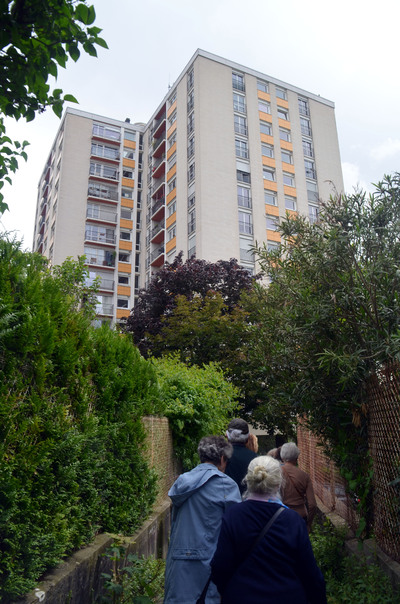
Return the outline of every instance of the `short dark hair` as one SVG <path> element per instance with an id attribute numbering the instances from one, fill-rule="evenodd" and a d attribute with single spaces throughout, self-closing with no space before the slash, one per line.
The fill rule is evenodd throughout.
<path id="1" fill-rule="evenodd" d="M 201 439 L 198 446 L 198 453 L 201 463 L 211 462 L 215 465 L 219 465 L 222 455 L 227 461 L 232 456 L 233 448 L 231 444 L 222 436 L 208 436 Z"/>
<path id="2" fill-rule="evenodd" d="M 233 429 L 241 430 L 243 434 L 247 434 L 249 433 L 249 429 L 248 425 L 246 421 L 240 418 L 234 418 L 228 425 L 228 430 Z"/>

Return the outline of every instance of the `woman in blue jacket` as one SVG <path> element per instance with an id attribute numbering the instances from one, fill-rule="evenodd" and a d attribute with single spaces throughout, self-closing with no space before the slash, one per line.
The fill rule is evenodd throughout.
<path id="1" fill-rule="evenodd" d="M 217 586 L 223 604 L 242 604 L 246 602 L 253 604 L 326 604 L 325 583 L 322 574 L 315 561 L 305 522 L 296 512 L 284 506 L 279 497 L 279 491 L 282 481 L 281 464 L 270 456 L 261 456 L 250 462 L 246 478 L 248 490 L 245 501 L 231 507 L 223 518 L 217 547 L 211 564 L 212 570 L 212 579 Z M 281 506 L 284 510 L 275 520 L 263 538 L 253 547 L 263 528 Z"/>
<path id="2" fill-rule="evenodd" d="M 198 450 L 201 463 L 192 470 L 179 476 L 168 493 L 173 503 L 171 535 L 166 564 L 164 604 L 194 604 L 199 597 L 210 575 L 210 561 L 214 553 L 223 514 L 229 505 L 241 501 L 239 490 L 235 482 L 224 474 L 227 461 L 232 454 L 232 447 L 223 437 L 212 436 L 201 439 Z M 220 603 L 220 598 L 215 586 L 212 582 L 208 589 L 206 600 L 207 604 Z"/>

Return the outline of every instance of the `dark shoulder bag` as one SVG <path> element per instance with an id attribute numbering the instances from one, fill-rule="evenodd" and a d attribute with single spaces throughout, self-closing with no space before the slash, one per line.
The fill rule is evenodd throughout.
<path id="1" fill-rule="evenodd" d="M 247 558 L 253 551 L 261 540 L 265 535 L 271 526 L 280 514 L 284 511 L 285 507 L 280 507 L 274 514 L 263 528 L 261 532 L 256 539 L 251 547 L 248 551 L 244 559 L 243 559 L 235 570 L 233 574 L 237 571 Z M 206 600 L 206 596 L 211 579 L 211 574 L 205 585 L 199 598 L 197 599 L 196 604 L 205 604 Z"/>

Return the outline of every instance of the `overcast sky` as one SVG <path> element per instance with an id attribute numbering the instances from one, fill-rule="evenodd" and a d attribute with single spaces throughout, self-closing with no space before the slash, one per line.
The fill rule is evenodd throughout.
<path id="1" fill-rule="evenodd" d="M 82 55 L 76 65 L 70 60 L 65 71 L 60 68 L 57 86 L 78 98 L 80 109 L 116 119 L 146 122 L 197 49 L 200 48 L 334 101 L 346 192 L 351 192 L 357 185 L 368 190 L 386 174 L 400 171 L 400 81 L 398 76 L 400 0 L 337 0 L 329 3 L 319 0 L 154 0 L 92 0 L 97 14 L 96 25 L 101 28 L 110 50 L 98 49 L 98 59 Z M 26 248 L 31 249 L 38 182 L 59 125 L 59 120 L 50 109 L 30 123 L 7 121 L 8 135 L 17 140 L 29 140 L 28 163 L 20 161 L 20 168 L 13 178 L 13 186 L 4 187 L 5 199 L 11 209 L 2 216 L 0 226 L 22 239 Z"/>

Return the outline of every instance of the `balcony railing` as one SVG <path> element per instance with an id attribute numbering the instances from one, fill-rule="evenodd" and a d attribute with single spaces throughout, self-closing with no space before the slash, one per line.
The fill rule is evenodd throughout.
<path id="1" fill-rule="evenodd" d="M 109 211 L 103 210 L 101 210 L 97 208 L 91 208 L 90 206 L 87 210 L 87 217 L 90 218 L 98 220 L 102 220 L 108 222 L 117 223 L 117 214 Z"/>
<path id="2" fill-rule="evenodd" d="M 94 123 L 92 132 L 93 136 L 99 136 L 97 137 L 107 138 L 111 140 L 120 141 L 121 135 L 120 131 L 118 131 L 111 129 L 107 127 L 96 124 L 95 125 Z"/>
<path id="3" fill-rule="evenodd" d="M 98 304 L 100 305 L 96 305 L 96 314 L 99 315 L 113 315 L 113 304 Z"/>
<path id="4" fill-rule="evenodd" d="M 91 153 L 96 156 L 105 158 L 106 159 L 115 160 L 119 160 L 120 158 L 120 154 L 118 149 L 114 149 L 105 147 L 101 145 L 92 144 Z"/>
<path id="5" fill-rule="evenodd" d="M 85 234 L 85 239 L 90 241 L 99 242 L 97 243 L 115 244 L 115 234 L 100 232 L 94 232 L 86 229 Z"/>
<path id="6" fill-rule="evenodd" d="M 103 199 L 107 199 L 115 201 L 119 200 L 118 199 L 118 193 L 117 189 L 112 189 L 93 184 L 90 184 L 88 188 L 88 195 L 96 197 Z"/>
<path id="7" fill-rule="evenodd" d="M 96 176 L 100 177 L 114 180 L 118 180 L 118 171 L 114 168 L 110 166 L 107 166 L 103 164 L 91 164 L 89 172 L 91 176 Z"/>
<path id="8" fill-rule="evenodd" d="M 159 209 L 164 205 L 165 198 L 163 197 L 155 202 L 152 206 L 151 209 L 151 215 L 152 215 Z"/>
<path id="9" fill-rule="evenodd" d="M 164 247 L 160 247 L 151 252 L 150 261 L 151 262 L 152 262 L 157 258 L 164 253 Z"/>
<path id="10" fill-rule="evenodd" d="M 157 233 L 164 229 L 164 225 L 162 223 L 158 223 L 155 227 L 151 229 L 151 231 L 150 238 L 153 239 Z"/>
<path id="11" fill-rule="evenodd" d="M 115 265 L 115 255 L 105 256 L 99 254 L 99 255 L 91 253 L 86 253 L 86 263 L 91 265 L 95 265 L 109 267 L 114 267 Z"/>

